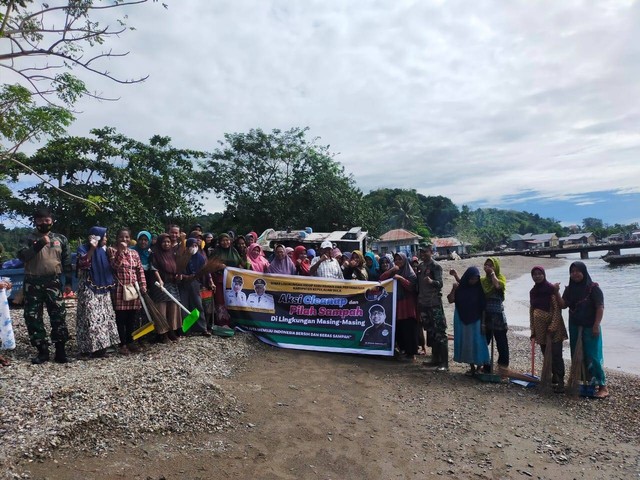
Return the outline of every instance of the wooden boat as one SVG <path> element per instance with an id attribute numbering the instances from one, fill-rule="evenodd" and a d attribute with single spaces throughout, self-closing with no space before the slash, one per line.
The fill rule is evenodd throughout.
<path id="1" fill-rule="evenodd" d="M 636 263 L 640 263 L 640 254 L 614 254 L 610 252 L 600 258 L 611 265 L 629 264 Z"/>

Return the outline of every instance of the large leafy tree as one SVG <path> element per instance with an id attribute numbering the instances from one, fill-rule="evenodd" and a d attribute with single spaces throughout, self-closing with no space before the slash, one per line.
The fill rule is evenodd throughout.
<path id="1" fill-rule="evenodd" d="M 23 162 L 47 181 L 20 190 L 21 203 L 18 208 L 23 215 L 29 215 L 38 204 L 46 204 L 52 206 L 58 220 L 59 229 L 71 238 L 83 237 L 90 226 L 98 224 L 111 227 L 128 226 L 135 230 L 144 229 L 160 231 L 170 222 L 186 222 L 195 217 L 201 208 L 200 200 L 206 184 L 203 173 L 197 168 L 197 161 L 205 156 L 203 152 L 173 148 L 168 137 L 155 136 L 147 143 L 128 138 L 111 128 L 92 130 L 94 138 L 64 137 L 53 140 Z M 80 206 L 69 201 L 68 194 L 89 199 L 93 203 Z"/>
<path id="2" fill-rule="evenodd" d="M 337 230 L 363 224 L 367 212 L 362 200 L 362 194 L 356 187 L 352 176 L 347 174 L 341 164 L 335 161 L 327 146 L 319 145 L 317 138 L 311 139 L 307 138 L 308 128 L 293 128 L 287 131 L 275 130 L 269 133 L 259 129 L 253 129 L 246 133 L 225 134 L 225 139 L 204 164 L 210 176 L 212 190 L 225 201 L 226 207 L 222 222 L 215 228 L 222 229 L 232 225 L 243 231 L 254 229 L 258 231 L 268 228 L 278 229 L 312 227 L 317 231 Z"/>
<path id="3" fill-rule="evenodd" d="M 114 10 L 120 12 L 130 6 L 145 3 L 149 0 L 71 0 L 42 3 L 31 0 L 0 0 L 0 77 L 3 81 L 0 91 L 0 181 L 4 181 L 2 174 L 8 171 L 10 162 L 20 167 L 23 173 L 34 173 L 16 156 L 25 142 L 60 136 L 73 119 L 73 106 L 83 95 L 108 100 L 103 94 L 92 92 L 78 73 L 101 76 L 118 83 L 134 83 L 142 81 L 147 77 L 129 78 L 112 74 L 107 68 L 110 59 L 125 55 L 129 52 L 114 52 L 106 47 L 110 38 L 119 36 L 132 27 L 126 26 L 126 15 L 111 19 L 111 24 L 99 23 L 108 18 L 106 12 Z M 4 188 L 0 193 L 0 201 L 12 203 L 12 197 Z"/>

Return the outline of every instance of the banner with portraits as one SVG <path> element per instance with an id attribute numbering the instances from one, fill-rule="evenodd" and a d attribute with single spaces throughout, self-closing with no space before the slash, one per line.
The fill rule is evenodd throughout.
<path id="1" fill-rule="evenodd" d="M 225 302 L 234 326 L 253 333 L 264 342 L 284 348 L 349 353 L 393 356 L 395 339 L 396 295 L 396 283 L 393 279 L 380 282 L 367 282 L 272 274 L 265 274 L 243 269 L 227 268 L 224 274 Z"/>

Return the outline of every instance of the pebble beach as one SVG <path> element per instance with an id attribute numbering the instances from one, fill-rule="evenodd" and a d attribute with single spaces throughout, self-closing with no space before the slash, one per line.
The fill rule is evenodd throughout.
<path id="1" fill-rule="evenodd" d="M 154 438 L 177 435 L 224 434 L 246 423 L 244 401 L 238 399 L 229 386 L 244 372 L 263 367 L 278 350 L 264 345 L 248 334 L 237 334 L 231 338 L 188 336 L 176 344 L 145 344 L 142 353 L 125 357 L 114 354 L 102 359 L 80 360 L 62 366 L 51 362 L 42 365 L 31 365 L 29 359 L 33 352 L 28 342 L 21 310 L 11 310 L 18 348 L 8 354 L 12 364 L 0 370 L 0 473 L 0 478 L 40 478 L 31 473 L 32 467 L 66 453 L 99 458 L 120 447 Z M 604 429 L 618 441 L 637 448 L 640 428 L 640 377 L 608 371 L 608 381 L 612 394 L 608 399 L 599 401 L 560 395 L 553 398 L 554 405 L 577 420 L 591 423 L 594 432 Z M 529 273 L 532 266 L 538 264 L 548 268 L 561 265 L 565 260 L 522 257 L 502 257 L 501 262 L 502 271 L 509 280 Z M 530 344 L 527 336 L 517 333 L 522 328 L 511 328 L 509 337 L 513 369 L 526 372 L 530 369 Z M 461 275 L 469 265 L 481 266 L 483 258 L 442 262 L 445 283 L 443 297 L 450 291 L 453 280 L 447 273 L 451 267 Z M 431 380 L 430 385 L 444 401 L 455 406 L 461 399 Z M 468 366 L 451 363 L 447 382 L 458 381 Z M 619 470 L 620 475 L 602 478 L 626 478 L 623 474 L 635 468 L 629 465 L 638 459 L 625 458 Z M 72 338 L 74 333 L 74 313 L 72 305 L 67 316 Z M 569 462 L 571 457 L 558 452 L 557 464 Z M 448 322 L 452 324 L 453 310 L 444 300 Z M 357 365 L 361 357 L 351 356 L 347 361 Z M 507 394 L 523 395 L 519 389 L 510 389 Z M 542 358 L 537 350 L 536 364 L 542 366 Z M 69 345 L 71 353 L 75 350 L 73 338 Z M 285 357 L 295 359 L 295 351 Z M 378 360 L 388 366 L 389 360 Z"/>

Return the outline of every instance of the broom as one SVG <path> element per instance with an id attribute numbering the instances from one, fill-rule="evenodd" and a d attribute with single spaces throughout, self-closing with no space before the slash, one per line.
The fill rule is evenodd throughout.
<path id="1" fill-rule="evenodd" d="M 218 257 L 213 257 L 208 260 L 204 266 L 197 272 L 196 277 L 202 278 L 209 274 L 212 274 L 219 271 L 227 267 Z"/>
<path id="2" fill-rule="evenodd" d="M 167 320 L 161 313 L 146 291 L 142 292 L 136 281 L 135 286 L 139 294 L 142 305 L 149 321 L 149 322 L 136 330 L 133 334 L 133 339 L 135 340 L 149 333 L 155 329 L 159 335 L 168 332 L 170 328 Z"/>
<path id="3" fill-rule="evenodd" d="M 191 255 L 186 247 L 185 243 L 181 242 L 178 246 L 176 253 L 176 273 L 183 273 L 188 265 Z"/>
<path id="4" fill-rule="evenodd" d="M 576 396 L 580 395 L 580 386 L 584 371 L 584 358 L 582 334 L 583 328 L 584 327 L 580 326 L 577 333 L 578 337 L 576 343 L 574 352 L 572 356 L 570 374 L 568 380 L 568 389 L 571 394 Z"/>
<path id="5" fill-rule="evenodd" d="M 552 335 L 549 331 L 547 335 L 545 349 L 543 355 L 543 363 L 542 370 L 540 376 L 540 388 L 542 392 L 546 393 L 550 393 L 552 390 L 552 368 L 553 364 L 552 345 Z"/>

